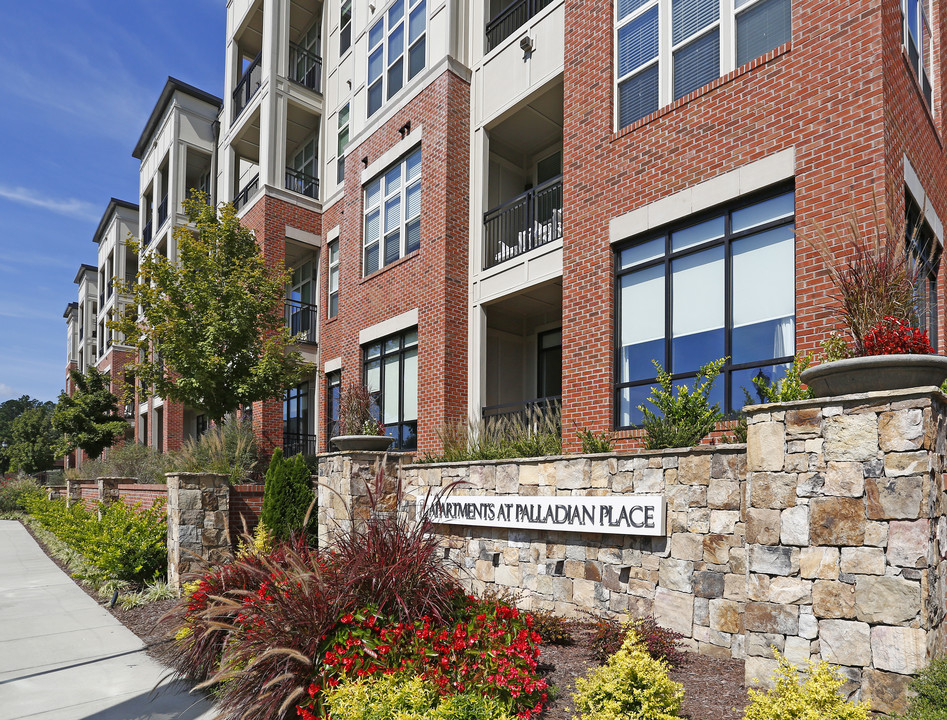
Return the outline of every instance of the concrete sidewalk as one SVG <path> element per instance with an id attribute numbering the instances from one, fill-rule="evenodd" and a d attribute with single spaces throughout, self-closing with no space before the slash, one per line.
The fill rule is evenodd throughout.
<path id="1" fill-rule="evenodd" d="M 217 714 L 204 696 L 188 694 L 189 686 L 167 680 L 168 669 L 146 654 L 142 641 L 93 600 L 51 561 L 19 522 L 0 520 L 0 720 L 29 719 L 83 720 L 209 720 Z"/>

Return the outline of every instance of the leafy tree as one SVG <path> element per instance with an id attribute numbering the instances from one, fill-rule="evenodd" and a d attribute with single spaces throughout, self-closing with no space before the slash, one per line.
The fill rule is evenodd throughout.
<path id="1" fill-rule="evenodd" d="M 118 398 L 110 391 L 111 377 L 93 367 L 84 375 L 73 368 L 69 371 L 75 388 L 72 397 L 62 392 L 52 420 L 52 426 L 65 437 L 60 446 L 61 455 L 80 448 L 93 460 L 99 457 L 103 451 L 122 438 L 130 426 L 118 409 Z"/>
<path id="2" fill-rule="evenodd" d="M 287 538 L 293 533 L 299 534 L 304 530 L 309 533 L 314 532 L 316 524 L 315 512 L 311 513 L 307 527 L 303 529 L 303 522 L 312 502 L 314 495 L 312 489 L 311 474 L 300 453 L 293 458 L 284 458 L 281 449 L 277 448 L 274 452 L 265 479 L 265 489 L 260 521 L 274 538 Z"/>
<path id="3" fill-rule="evenodd" d="M 310 369 L 297 351 L 286 348 L 294 343 L 279 311 L 289 275 L 281 268 L 269 268 L 252 232 L 241 226 L 232 205 L 224 205 L 219 213 L 199 193 L 183 204 L 193 228 L 177 227 L 174 232 L 179 254 L 176 263 L 154 253 L 143 258 L 137 282 L 125 289 L 142 309 L 143 317 L 127 314 L 109 325 L 125 335 L 126 343 L 139 349 L 139 361 L 134 366 L 135 375 L 146 386 L 153 386 L 156 394 L 201 410 L 216 423 L 243 404 L 279 396 L 288 387 L 298 383 Z M 136 243 L 129 243 L 135 253 L 141 249 Z"/>
<path id="4" fill-rule="evenodd" d="M 12 444 L 12 425 L 19 416 L 27 410 L 42 407 L 51 413 L 56 404 L 48 401 L 44 402 L 23 394 L 20 398 L 10 399 L 0 404 L 0 472 L 6 472 L 9 468 L 9 448 Z M 6 450 L 2 446 L 3 442 L 7 444 Z"/>
<path id="5" fill-rule="evenodd" d="M 41 405 L 22 412 L 11 425 L 11 438 L 7 452 L 11 470 L 20 471 L 30 474 L 42 471 L 52 467 L 58 445 L 58 434 L 54 429 L 51 422 L 51 411 L 46 407 Z"/>

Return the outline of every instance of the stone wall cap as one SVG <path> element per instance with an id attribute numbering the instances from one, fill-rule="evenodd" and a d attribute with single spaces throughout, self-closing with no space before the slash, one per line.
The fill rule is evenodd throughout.
<path id="1" fill-rule="evenodd" d="M 911 388 L 888 391 L 879 391 L 837 396 L 824 397 L 778 403 L 770 403 L 745 406 L 743 410 L 748 415 L 764 412 L 771 412 L 837 405 L 855 405 L 864 404 L 866 400 L 892 402 L 907 400 L 936 400 L 947 405 L 947 397 L 938 386 L 924 386 L 926 387 Z"/>
<path id="2" fill-rule="evenodd" d="M 123 476 L 101 476 L 96 479 L 96 481 L 101 480 L 125 481 L 129 484 L 134 484 L 138 483 L 138 479 L 133 477 Z"/>
<path id="3" fill-rule="evenodd" d="M 478 460 L 432 463 L 412 463 L 406 466 L 415 469 L 478 466 L 494 466 L 512 464 L 534 464 L 565 461 L 590 460 L 605 460 L 613 458 L 620 460 L 638 457 L 659 457 L 668 456 L 722 454 L 737 454 L 746 452 L 746 443 L 703 445 L 681 448 L 670 448 L 658 450 L 628 450 L 590 454 L 572 454 L 552 456 L 524 457 L 487 460 Z"/>
<path id="4" fill-rule="evenodd" d="M 203 477 L 230 478 L 228 474 L 220 473 L 198 472 L 182 472 L 177 471 L 165 473 L 165 478 L 176 477 L 188 477 L 186 478 Z"/>

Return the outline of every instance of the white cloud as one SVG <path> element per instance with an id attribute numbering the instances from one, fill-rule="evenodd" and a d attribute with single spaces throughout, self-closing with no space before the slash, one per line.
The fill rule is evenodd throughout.
<path id="1" fill-rule="evenodd" d="M 74 198 L 56 198 L 45 195 L 38 191 L 22 187 L 15 187 L 0 185 L 0 197 L 19 204 L 42 209 L 59 214 L 83 220 L 92 221 L 98 220 L 99 216 L 93 204 Z"/>
<path id="2" fill-rule="evenodd" d="M 4 398 L 13 397 L 14 393 L 14 389 L 8 385 L 4 383 L 0 383 L 0 398 Z"/>

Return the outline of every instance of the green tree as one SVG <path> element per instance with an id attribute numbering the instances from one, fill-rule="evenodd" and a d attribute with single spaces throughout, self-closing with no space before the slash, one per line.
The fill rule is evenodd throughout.
<path id="1" fill-rule="evenodd" d="M 0 472 L 6 472 L 9 468 L 9 448 L 12 444 L 12 426 L 15 420 L 27 410 L 41 407 L 51 414 L 56 404 L 48 401 L 44 402 L 24 395 L 18 398 L 12 398 L 0 404 Z M 7 445 L 5 449 L 2 444 Z"/>
<path id="2" fill-rule="evenodd" d="M 308 533 L 314 533 L 316 525 L 315 512 L 311 513 L 307 527 L 302 526 L 314 497 L 310 472 L 300 453 L 293 458 L 284 458 L 281 450 L 277 447 L 274 451 L 265 479 L 264 497 L 260 520 L 273 538 L 287 539 L 292 533 L 300 534 L 304 530 Z"/>
<path id="3" fill-rule="evenodd" d="M 51 411 L 46 407 L 41 405 L 22 412 L 11 425 L 11 438 L 7 452 L 9 459 L 10 469 L 30 474 L 42 471 L 52 467 L 58 445 L 58 434 L 51 424 Z"/>
<path id="4" fill-rule="evenodd" d="M 111 377 L 93 367 L 84 375 L 73 368 L 69 371 L 75 390 L 72 396 L 62 393 L 52 419 L 52 425 L 64 438 L 59 451 L 64 455 L 78 448 L 86 452 L 91 459 L 97 459 L 106 448 L 110 447 L 125 435 L 130 426 L 118 409 L 118 398 L 110 390 Z"/>
<path id="5" fill-rule="evenodd" d="M 294 340 L 284 323 L 280 309 L 289 275 L 281 268 L 269 268 L 252 232 L 241 226 L 232 205 L 225 205 L 217 212 L 200 193 L 183 204 L 193 227 L 177 227 L 174 232 L 178 250 L 177 263 L 155 253 L 144 257 L 136 283 L 124 288 L 142 309 L 142 317 L 127 314 L 109 325 L 125 335 L 126 343 L 138 348 L 139 360 L 134 366 L 135 376 L 158 395 L 200 410 L 217 423 L 241 405 L 282 395 L 286 387 L 297 384 L 304 375 L 312 370 L 292 348 Z M 133 253 L 141 249 L 136 243 L 130 243 Z"/>

